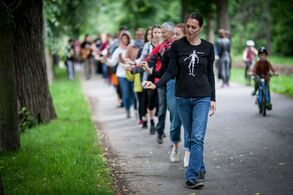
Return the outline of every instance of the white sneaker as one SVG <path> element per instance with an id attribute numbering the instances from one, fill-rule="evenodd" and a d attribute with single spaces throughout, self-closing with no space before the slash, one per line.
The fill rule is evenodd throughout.
<path id="1" fill-rule="evenodd" d="M 190 152 L 186 151 L 185 150 L 184 161 L 183 159 L 184 164 L 184 168 L 187 168 L 189 164 Z"/>
<path id="2" fill-rule="evenodd" d="M 170 156 L 170 161 L 173 162 L 179 162 L 179 156 L 178 149 L 174 149 L 176 148 L 173 146 Z"/>

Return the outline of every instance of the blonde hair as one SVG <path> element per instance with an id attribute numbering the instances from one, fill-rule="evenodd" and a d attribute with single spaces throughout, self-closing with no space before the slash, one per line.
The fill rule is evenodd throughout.
<path id="1" fill-rule="evenodd" d="M 176 25 L 175 28 L 180 28 L 182 30 L 184 37 L 186 33 L 185 32 L 185 24 L 184 23 L 180 23 Z"/>

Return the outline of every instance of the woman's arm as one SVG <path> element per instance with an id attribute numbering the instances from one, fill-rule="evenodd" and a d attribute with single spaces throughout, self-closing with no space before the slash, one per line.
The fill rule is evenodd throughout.
<path id="1" fill-rule="evenodd" d="M 110 59 L 109 58 L 106 60 L 106 64 L 111 67 L 113 67 L 117 65 L 119 61 L 119 55 L 121 52 L 119 48 L 115 49 L 115 50 Z"/>
<path id="2" fill-rule="evenodd" d="M 208 78 L 211 88 L 212 88 L 211 101 L 216 101 L 215 98 L 215 83 L 213 67 L 214 61 L 215 59 L 213 46 L 211 43 L 209 58 L 208 56 L 208 63 L 207 70 Z"/>

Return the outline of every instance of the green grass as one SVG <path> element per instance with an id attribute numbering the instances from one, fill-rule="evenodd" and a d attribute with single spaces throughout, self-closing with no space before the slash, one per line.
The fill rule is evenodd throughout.
<path id="1" fill-rule="evenodd" d="M 286 95 L 290 97 L 293 97 L 293 76 L 281 75 L 280 76 L 274 77 L 271 80 L 270 85 L 270 89 L 274 92 Z"/>
<path id="2" fill-rule="evenodd" d="M 273 56 L 269 56 L 268 59 L 273 65 L 278 65 L 293 66 L 293 57 L 277 56 L 271 55 Z M 232 60 L 238 61 L 242 61 L 242 55 L 240 54 L 236 55 L 233 55 Z"/>
<path id="3" fill-rule="evenodd" d="M 27 130 L 21 134 L 21 150 L 14 152 L 0 155 L 0 172 L 3 182 L 5 194 L 70 194 L 114 194 L 114 189 L 112 189 L 112 181 L 104 159 L 101 154 L 101 150 L 97 143 L 97 137 L 95 127 L 91 121 L 89 109 L 84 97 L 82 94 L 80 85 L 78 81 L 74 81 L 70 82 L 65 79 L 58 79 L 51 87 L 51 92 L 56 110 L 58 114 L 58 119 L 46 124 Z M 65 73 L 58 71 L 58 75 Z"/>
<path id="4" fill-rule="evenodd" d="M 270 83 L 270 87 L 271 91 L 277 93 L 285 95 L 291 97 L 293 97 L 293 76 L 283 75 L 278 75 L 280 76 L 272 77 Z M 231 73 L 231 80 L 232 82 L 236 82 L 244 85 L 245 84 L 244 73 L 244 69 L 238 68 L 232 68 Z M 253 82 L 252 83 L 253 85 Z"/>

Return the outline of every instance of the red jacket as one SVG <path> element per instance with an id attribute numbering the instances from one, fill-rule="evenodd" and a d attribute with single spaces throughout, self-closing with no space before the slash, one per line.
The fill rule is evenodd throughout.
<path id="1" fill-rule="evenodd" d="M 156 46 L 148 56 L 145 61 L 147 61 L 150 68 L 155 68 L 156 71 L 159 71 L 161 67 L 161 58 L 163 55 L 166 49 L 171 47 L 173 40 L 171 39 L 172 40 L 167 40 Z M 159 78 L 155 78 L 155 82 L 156 84 L 159 80 Z"/>

